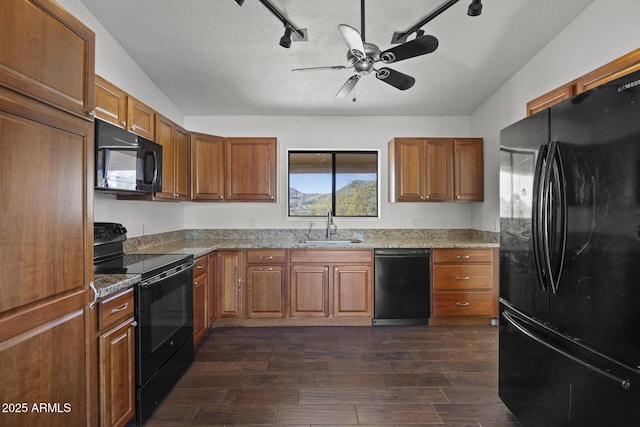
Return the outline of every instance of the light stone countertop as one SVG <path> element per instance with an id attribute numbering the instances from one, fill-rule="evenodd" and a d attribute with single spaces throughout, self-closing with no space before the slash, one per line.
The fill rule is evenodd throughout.
<path id="1" fill-rule="evenodd" d="M 481 233 L 465 230 L 448 230 L 431 233 L 416 234 L 411 231 L 374 232 L 373 235 L 362 234 L 361 243 L 302 243 L 298 235 L 294 237 L 286 232 L 260 232 L 241 230 L 232 230 L 226 235 L 220 236 L 213 232 L 202 231 L 186 232 L 182 234 L 175 232 L 141 238 L 130 239 L 127 254 L 180 254 L 193 255 L 195 259 L 217 250 L 226 249 L 347 249 L 403 248 L 499 248 L 498 239 L 489 233 Z M 96 275 L 94 282 L 100 298 L 133 285 L 141 280 L 140 275 Z M 335 240 L 341 240 L 344 236 L 338 236 Z"/>

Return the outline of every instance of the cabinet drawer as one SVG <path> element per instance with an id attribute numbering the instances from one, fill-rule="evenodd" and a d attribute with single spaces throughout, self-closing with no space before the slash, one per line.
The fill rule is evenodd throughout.
<path id="1" fill-rule="evenodd" d="M 193 277 L 197 277 L 203 274 L 207 273 L 208 265 L 208 256 L 204 256 L 200 257 L 195 260 L 196 264 L 195 268 L 194 266 Z"/>
<path id="2" fill-rule="evenodd" d="M 274 250 L 268 249 L 266 250 L 251 250 L 247 251 L 247 263 L 252 264 L 271 264 L 278 263 L 278 264 L 286 262 L 286 249 L 278 250 Z"/>
<path id="3" fill-rule="evenodd" d="M 122 292 L 107 297 L 100 301 L 98 305 L 98 328 L 101 330 L 121 322 L 134 316 L 134 299 L 133 288 L 130 288 Z"/>
<path id="4" fill-rule="evenodd" d="M 304 249 L 299 250 L 292 250 L 290 254 L 291 259 L 291 263 L 321 263 L 325 264 L 340 263 L 372 263 L 372 250 L 351 250 L 347 249 L 343 250 Z"/>
<path id="5" fill-rule="evenodd" d="M 491 316 L 494 314 L 493 305 L 494 295 L 489 292 L 434 292 L 433 311 L 433 316 Z"/>
<path id="6" fill-rule="evenodd" d="M 492 263 L 492 255 L 493 251 L 490 249 L 436 249 L 432 251 L 432 257 L 433 263 Z"/>
<path id="7" fill-rule="evenodd" d="M 443 264 L 443 265 L 433 265 L 433 290 L 454 290 L 477 289 L 483 289 L 492 290 L 492 264 Z"/>

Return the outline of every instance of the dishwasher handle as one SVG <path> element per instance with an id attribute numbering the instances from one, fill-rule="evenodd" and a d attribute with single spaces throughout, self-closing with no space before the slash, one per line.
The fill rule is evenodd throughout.
<path id="1" fill-rule="evenodd" d="M 418 256 L 429 257 L 431 250 L 428 248 L 381 248 L 377 249 L 374 249 L 374 257 L 399 257 L 414 256 Z"/>

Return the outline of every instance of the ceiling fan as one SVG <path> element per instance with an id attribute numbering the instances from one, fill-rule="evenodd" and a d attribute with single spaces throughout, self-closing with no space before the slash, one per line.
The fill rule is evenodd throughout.
<path id="1" fill-rule="evenodd" d="M 430 35 L 420 35 L 414 39 L 389 49 L 381 51 L 377 45 L 365 41 L 364 10 L 364 4 L 365 0 L 361 0 L 361 33 L 351 26 L 341 23 L 338 28 L 348 48 L 347 57 L 349 65 L 343 65 L 297 68 L 291 71 L 324 70 L 333 70 L 354 69 L 355 73 L 349 78 L 338 92 L 335 98 L 340 98 L 348 96 L 361 78 L 373 72 L 378 79 L 400 90 L 407 90 L 415 84 L 415 79 L 408 75 L 387 67 L 376 68 L 375 64 L 381 62 L 385 64 L 389 64 L 430 53 L 436 50 L 438 46 L 438 39 Z"/>

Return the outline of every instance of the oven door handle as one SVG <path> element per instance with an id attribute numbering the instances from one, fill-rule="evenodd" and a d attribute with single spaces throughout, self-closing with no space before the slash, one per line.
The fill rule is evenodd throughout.
<path id="1" fill-rule="evenodd" d="M 183 272 L 195 267 L 197 263 L 194 261 L 192 261 L 188 264 L 184 264 L 176 267 L 172 269 L 168 273 L 162 273 L 158 275 L 152 277 L 140 283 L 139 287 L 146 288 L 158 282 L 172 277 Z"/>

